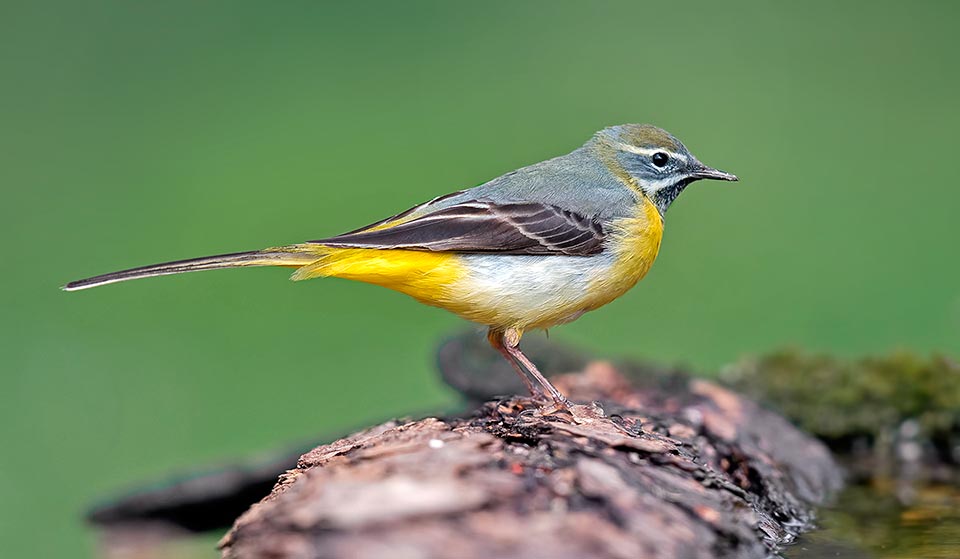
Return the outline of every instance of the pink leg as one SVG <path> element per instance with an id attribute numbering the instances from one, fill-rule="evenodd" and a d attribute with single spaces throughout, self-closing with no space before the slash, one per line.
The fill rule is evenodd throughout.
<path id="1" fill-rule="evenodd" d="M 519 347 L 521 332 L 515 329 L 508 329 L 502 333 L 491 330 L 488 336 L 492 343 L 514 366 L 523 379 L 528 388 L 534 396 L 544 394 L 533 385 L 523 372 L 524 368 L 544 388 L 557 405 L 566 408 L 568 403 L 566 399 L 522 352 Z"/>
<path id="2" fill-rule="evenodd" d="M 523 382 L 530 393 L 535 397 L 544 396 L 543 392 L 532 383 L 526 373 L 518 362 L 513 357 L 509 350 L 504 346 L 503 333 L 493 331 L 492 328 L 488 334 L 488 339 L 491 345 L 509 362 Z"/>

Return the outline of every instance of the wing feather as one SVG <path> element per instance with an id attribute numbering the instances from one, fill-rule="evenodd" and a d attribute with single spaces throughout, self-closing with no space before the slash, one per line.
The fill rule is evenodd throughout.
<path id="1" fill-rule="evenodd" d="M 448 207 L 390 226 L 389 220 L 352 232 L 329 238 L 309 242 L 335 247 L 342 247 L 461 252 L 492 252 L 510 254 L 526 254 L 586 256 L 603 251 L 604 231 L 595 217 L 589 217 L 551 205 L 536 203 L 513 203 L 499 204 L 482 200 L 473 200 Z"/>

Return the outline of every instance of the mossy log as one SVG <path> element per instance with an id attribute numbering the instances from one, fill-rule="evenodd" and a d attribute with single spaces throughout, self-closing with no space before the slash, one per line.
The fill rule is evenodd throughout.
<path id="1" fill-rule="evenodd" d="M 427 558 L 434 557 L 669 558 L 766 557 L 812 525 L 814 507 L 840 486 L 840 472 L 824 446 L 774 414 L 711 382 L 681 379 L 638 388 L 607 362 L 592 362 L 578 373 L 552 377 L 557 386 L 574 401 L 591 404 L 576 408 L 575 413 L 541 411 L 529 398 L 513 397 L 490 400 L 465 415 L 405 421 L 391 421 L 316 448 L 302 456 L 295 468 L 282 475 L 271 493 L 241 516 L 219 544 L 226 558 Z"/>

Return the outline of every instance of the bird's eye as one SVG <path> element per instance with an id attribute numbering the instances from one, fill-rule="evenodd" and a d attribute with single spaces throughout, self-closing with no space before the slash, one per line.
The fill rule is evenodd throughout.
<path id="1" fill-rule="evenodd" d="M 661 152 L 657 152 L 653 154 L 652 159 L 653 164 L 658 167 L 662 167 L 666 165 L 670 157 L 665 153 Z"/>

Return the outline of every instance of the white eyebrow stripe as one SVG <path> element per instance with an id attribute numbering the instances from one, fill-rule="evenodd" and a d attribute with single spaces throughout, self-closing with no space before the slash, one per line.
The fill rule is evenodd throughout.
<path id="1" fill-rule="evenodd" d="M 687 161 L 687 157 L 685 155 L 670 151 L 670 150 L 662 148 L 643 148 L 620 142 L 615 143 L 615 148 L 640 155 L 651 156 L 655 153 L 660 152 L 666 153 L 675 159 L 685 162 Z"/>

